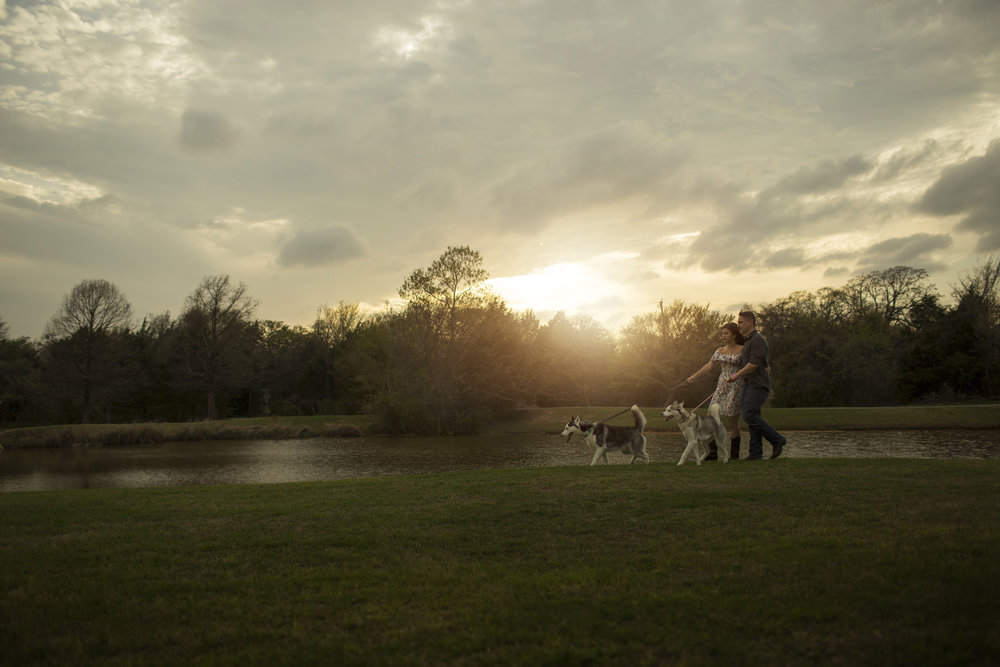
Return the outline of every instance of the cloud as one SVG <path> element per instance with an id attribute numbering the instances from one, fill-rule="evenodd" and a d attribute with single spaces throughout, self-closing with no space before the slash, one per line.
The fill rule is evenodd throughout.
<path id="1" fill-rule="evenodd" d="M 893 152 L 878 168 L 875 179 L 882 182 L 889 181 L 918 167 L 928 162 L 942 150 L 942 146 L 935 139 L 927 139 L 915 148 L 904 147 Z"/>
<path id="2" fill-rule="evenodd" d="M 890 238 L 875 244 L 863 251 L 858 259 L 859 266 L 864 270 L 871 270 L 900 265 L 905 265 L 934 271 L 946 268 L 935 256 L 934 252 L 950 248 L 953 244 L 953 240 L 949 234 L 918 233 L 905 237 Z"/>
<path id="3" fill-rule="evenodd" d="M 923 194 L 916 207 L 918 211 L 940 217 L 965 215 L 955 229 L 980 235 L 976 250 L 983 252 L 990 252 L 1000 249 L 1000 141 L 994 141 L 982 156 L 973 157 L 962 163 L 945 169 L 938 180 Z"/>
<path id="4" fill-rule="evenodd" d="M 804 265 L 807 259 L 803 250 L 799 248 L 787 248 L 771 254 L 767 261 L 768 265 L 773 268 L 781 268 L 796 267 Z"/>
<path id="5" fill-rule="evenodd" d="M 366 254 L 366 245 L 363 239 L 359 237 L 354 229 L 345 225 L 332 225 L 321 229 L 300 231 L 282 246 L 278 259 L 279 266 L 286 268 L 296 266 L 312 268 L 335 265 Z"/>
<path id="6" fill-rule="evenodd" d="M 234 146 L 238 137 L 238 131 L 228 119 L 221 113 L 196 109 L 189 109 L 182 115 L 181 122 L 180 143 L 184 148 L 194 152 L 222 152 L 228 150 Z"/>
<path id="7" fill-rule="evenodd" d="M 867 173 L 872 167 L 871 161 L 860 155 L 854 155 L 846 158 L 823 160 L 816 164 L 806 165 L 797 169 L 794 173 L 778 182 L 775 186 L 761 193 L 761 200 L 777 196 L 790 195 L 799 195 L 828 192 L 842 186 L 848 179 Z"/>
<path id="8" fill-rule="evenodd" d="M 592 208 L 620 203 L 636 197 L 646 200 L 648 206 L 654 206 L 681 189 L 670 178 L 677 175 L 685 160 L 683 154 L 668 139 L 644 122 L 623 122 L 604 127 L 581 138 L 568 133 L 543 150 L 538 158 L 519 166 L 515 173 L 504 180 L 493 190 L 489 209 L 498 211 L 503 227 L 524 232 L 536 232 L 559 216 L 565 216 Z"/>
<path id="9" fill-rule="evenodd" d="M 751 301 L 769 300 L 790 283 L 805 290 L 878 262 L 935 263 L 962 271 L 977 240 L 979 252 L 1000 246 L 996 200 L 978 180 L 993 182 L 1000 93 L 999 3 L 981 0 L 806 3 L 693 3 L 632 0 L 626 3 L 477 3 L 464 0 L 393 0 L 365 3 L 298 2 L 294 11 L 265 0 L 172 3 L 40 0 L 6 3 L 0 35 L 0 191 L 25 198 L 0 200 L 0 282 L 57 283 L 53 303 L 96 263 L 131 296 L 155 293 L 159 300 L 136 311 L 173 308 L 201 275 L 228 273 L 261 289 L 264 317 L 308 322 L 317 304 L 339 299 L 378 303 L 393 295 L 404 272 L 432 261 L 447 245 L 468 244 L 504 276 L 531 275 L 560 260 L 603 265 L 608 252 L 639 252 L 616 278 L 632 305 L 673 298 L 678 280 L 702 289 L 715 282 L 727 304 L 733 281 L 753 276 Z M 10 312 L 13 330 L 33 335 L 42 328 Z M 288 267 L 325 267 L 323 285 Z M 942 225 L 955 232 L 948 247 L 914 236 L 943 234 Z M 658 285 L 649 275 L 672 275 L 672 285 Z M 325 221 L 361 221 L 355 229 Z"/>

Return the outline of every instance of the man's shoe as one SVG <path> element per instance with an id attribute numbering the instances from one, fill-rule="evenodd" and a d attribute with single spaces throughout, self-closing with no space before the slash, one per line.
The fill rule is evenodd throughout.
<path id="1" fill-rule="evenodd" d="M 787 439 L 783 439 L 782 441 L 774 445 L 773 444 L 773 449 L 772 454 L 770 457 L 772 460 L 778 458 L 781 454 L 785 445 L 787 443 Z"/>

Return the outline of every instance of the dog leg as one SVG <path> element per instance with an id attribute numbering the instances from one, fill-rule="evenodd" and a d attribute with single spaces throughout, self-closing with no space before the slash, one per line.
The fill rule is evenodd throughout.
<path id="1" fill-rule="evenodd" d="M 695 439 L 694 443 L 696 461 L 699 466 L 709 456 L 710 450 L 707 444 Z"/>
<path id="2" fill-rule="evenodd" d="M 606 447 L 598 446 L 590 466 L 593 466 L 597 464 L 598 460 L 603 456 L 605 463 L 607 463 L 606 451 Z"/>
<path id="3" fill-rule="evenodd" d="M 697 465 L 700 465 L 703 457 L 699 455 L 700 453 L 697 448 L 698 444 L 696 440 L 689 440 L 683 452 L 680 460 L 677 466 L 683 465 L 689 455 L 693 455 Z"/>
<path id="4" fill-rule="evenodd" d="M 683 465 L 686 459 L 688 454 L 689 446 L 686 445 L 684 449 L 682 452 L 680 459 L 677 465 L 679 466 Z"/>
<path id="5" fill-rule="evenodd" d="M 730 445 L 728 439 L 728 434 L 724 426 L 716 419 L 715 440 L 717 444 L 717 450 L 719 453 L 719 459 L 725 464 L 730 458 Z"/>

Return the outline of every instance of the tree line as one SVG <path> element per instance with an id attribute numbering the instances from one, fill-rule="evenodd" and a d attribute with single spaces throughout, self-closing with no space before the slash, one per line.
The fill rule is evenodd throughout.
<path id="1" fill-rule="evenodd" d="M 693 386 L 677 387 L 719 344 L 719 329 L 736 315 L 677 300 L 636 316 L 615 335 L 589 316 L 558 313 L 543 325 L 531 311 L 516 312 L 487 287 L 488 275 L 478 250 L 450 246 L 431 266 L 413 271 L 398 290 L 405 306 L 368 315 L 355 302 L 321 307 L 309 328 L 255 318 L 258 303 L 245 285 L 223 275 L 205 277 L 187 298 L 180 316 L 150 315 L 137 322 L 122 290 L 106 280 L 84 280 L 68 293 L 39 340 L 8 337 L 6 324 L 0 318 L 0 425 L 83 422 L 179 421 L 262 415 L 369 414 L 379 430 L 391 433 L 473 432 L 489 421 L 514 415 L 518 407 L 660 405 L 671 395 L 698 403 L 714 389 L 713 377 Z M 838 288 L 794 292 L 773 302 L 750 305 L 771 348 L 774 406 L 859 406 L 997 396 L 1000 349 L 1000 260 L 991 257 L 952 287 L 952 304 L 945 303 L 923 269 L 899 266 L 858 275 Z"/>

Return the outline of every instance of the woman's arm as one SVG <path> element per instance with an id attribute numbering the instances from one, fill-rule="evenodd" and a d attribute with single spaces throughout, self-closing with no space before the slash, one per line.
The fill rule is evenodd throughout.
<path id="1" fill-rule="evenodd" d="M 710 360 L 705 364 L 697 371 L 689 377 L 687 378 L 686 383 L 693 383 L 696 378 L 708 371 L 719 363 L 714 361 Z"/>

